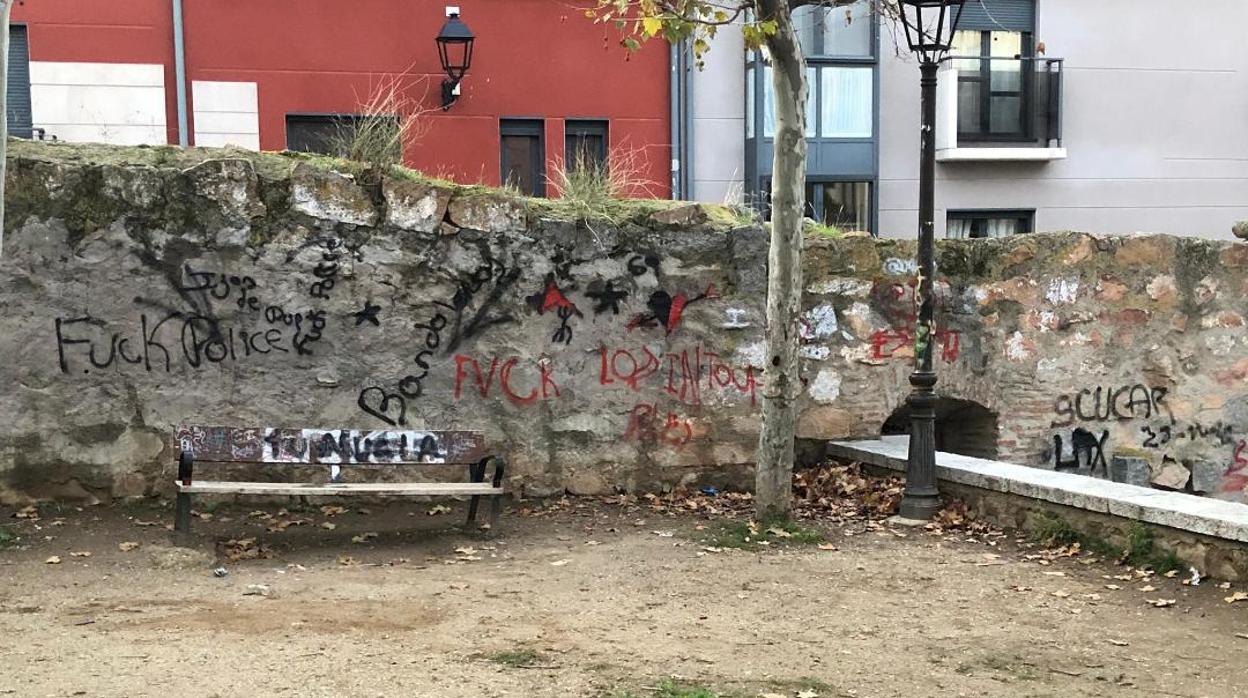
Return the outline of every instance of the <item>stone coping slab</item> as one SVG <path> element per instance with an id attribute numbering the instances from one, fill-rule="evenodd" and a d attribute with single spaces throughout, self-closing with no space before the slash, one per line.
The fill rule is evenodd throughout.
<path id="1" fill-rule="evenodd" d="M 1017 495 L 1230 540 L 1248 543 L 1248 505 L 1175 492 L 1152 489 L 1085 476 L 942 452 L 936 452 L 937 477 L 942 480 L 978 488 Z M 829 442 L 828 455 L 904 472 L 908 454 L 909 436 L 887 436 L 874 440 Z"/>

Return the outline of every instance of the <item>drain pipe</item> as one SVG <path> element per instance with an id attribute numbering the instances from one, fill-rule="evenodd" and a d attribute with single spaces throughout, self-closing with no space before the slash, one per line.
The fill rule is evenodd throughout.
<path id="1" fill-rule="evenodd" d="M 183 8 L 182 0 L 172 0 L 174 53 L 178 128 L 178 137 L 179 145 L 184 147 L 189 145 L 188 120 L 186 86 L 186 74 L 184 44 L 184 31 Z"/>
<path id="2" fill-rule="evenodd" d="M 690 76 L 692 60 L 688 45 L 684 42 L 670 46 L 671 85 L 670 92 L 670 112 L 672 151 L 671 177 L 672 181 L 672 199 L 687 200 L 692 197 L 692 144 L 691 140 L 692 124 L 692 86 Z"/>
<path id="3" fill-rule="evenodd" d="M 671 199 L 676 200 L 682 199 L 682 177 L 681 168 L 683 164 L 681 160 L 682 144 L 681 134 L 682 130 L 682 95 L 683 71 L 681 67 L 681 60 L 682 48 L 680 44 L 672 43 L 669 48 L 670 77 L 669 116 L 671 139 Z"/>

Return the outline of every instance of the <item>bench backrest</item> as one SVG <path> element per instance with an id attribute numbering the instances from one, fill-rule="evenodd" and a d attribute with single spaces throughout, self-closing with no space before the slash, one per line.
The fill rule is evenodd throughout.
<path id="1" fill-rule="evenodd" d="M 484 439 L 481 431 L 444 431 L 317 429 L 249 428 L 210 426 L 183 426 L 174 431 L 173 450 L 191 453 L 195 461 L 254 463 L 383 465 L 396 464 L 468 464 L 484 458 Z"/>

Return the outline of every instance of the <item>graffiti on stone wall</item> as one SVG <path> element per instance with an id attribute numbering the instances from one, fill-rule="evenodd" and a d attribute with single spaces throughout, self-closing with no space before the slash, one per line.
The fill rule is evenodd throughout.
<path id="1" fill-rule="evenodd" d="M 690 442 L 693 436 L 692 421 L 671 412 L 664 413 L 656 403 L 638 403 L 630 412 L 627 426 L 624 436 L 625 441 L 635 441 L 651 444 L 661 444 L 674 448 L 681 448 Z"/>
<path id="2" fill-rule="evenodd" d="M 1056 470 L 1075 470 L 1085 467 L 1091 472 L 1095 472 L 1097 465 L 1101 467 L 1106 477 L 1109 475 L 1106 454 L 1106 447 L 1109 437 L 1109 430 L 1103 430 L 1098 438 L 1093 432 L 1078 427 L 1071 432 L 1069 439 L 1071 458 L 1064 459 L 1064 443 L 1061 435 L 1054 435 L 1054 462 Z"/>
<path id="3" fill-rule="evenodd" d="M 1241 440 L 1234 446 L 1231 456 L 1231 462 L 1223 476 L 1221 491 L 1227 493 L 1239 493 L 1248 491 L 1248 440 Z"/>
<path id="4" fill-rule="evenodd" d="M 1150 387 L 1142 383 L 1122 386 L 1098 386 L 1060 395 L 1055 399 L 1054 410 L 1057 416 L 1051 423 L 1053 428 L 1067 427 L 1084 422 L 1102 422 L 1151 418 L 1163 415 L 1174 421 L 1164 400 L 1169 389 L 1159 386 Z"/>

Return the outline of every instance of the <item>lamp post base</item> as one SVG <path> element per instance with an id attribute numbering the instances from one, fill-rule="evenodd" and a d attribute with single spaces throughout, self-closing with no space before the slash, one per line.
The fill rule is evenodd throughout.
<path id="1" fill-rule="evenodd" d="M 938 494 L 920 495 L 906 494 L 901 503 L 897 519 L 904 520 L 899 523 L 913 522 L 924 524 L 930 521 L 942 507 L 941 499 Z"/>

